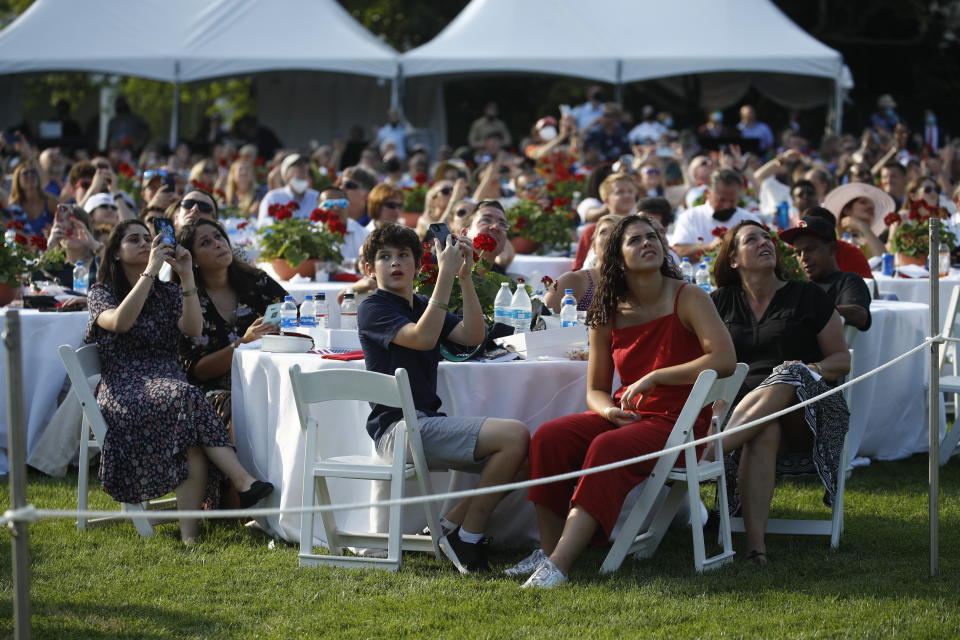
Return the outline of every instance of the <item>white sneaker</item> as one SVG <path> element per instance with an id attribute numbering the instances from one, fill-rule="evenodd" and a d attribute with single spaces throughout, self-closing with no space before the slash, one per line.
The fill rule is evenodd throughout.
<path id="1" fill-rule="evenodd" d="M 545 559 L 521 587 L 522 588 L 538 587 L 541 588 L 550 588 L 562 585 L 568 582 L 568 578 L 549 559 Z"/>
<path id="2" fill-rule="evenodd" d="M 509 576 L 524 576 L 532 574 L 547 557 L 541 548 L 538 548 L 529 555 L 512 567 L 503 571 L 503 574 Z"/>

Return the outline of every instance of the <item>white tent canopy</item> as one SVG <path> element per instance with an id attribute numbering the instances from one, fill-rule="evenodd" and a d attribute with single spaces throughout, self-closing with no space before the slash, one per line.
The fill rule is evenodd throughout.
<path id="1" fill-rule="evenodd" d="M 192 0 L 98 0 L 38 0 L 0 34 L 0 74 L 48 71 L 101 72 L 175 82 L 187 82 L 210 78 L 281 69 L 305 69 L 392 78 L 397 72 L 397 53 L 358 24 L 335 0 L 212 0 L 202 3 Z"/>
<path id="2" fill-rule="evenodd" d="M 595 0 L 589 4 L 548 0 L 473 0 L 434 40 L 401 56 L 404 76 L 501 72 L 545 73 L 585 78 L 618 84 L 679 75 L 723 71 L 764 71 L 839 79 L 842 68 L 841 55 L 810 36 L 766 0 L 676 0 L 672 2 L 625 0 Z"/>

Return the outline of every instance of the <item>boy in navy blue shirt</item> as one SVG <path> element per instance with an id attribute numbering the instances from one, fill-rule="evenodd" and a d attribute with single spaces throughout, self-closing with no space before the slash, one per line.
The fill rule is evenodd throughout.
<path id="1" fill-rule="evenodd" d="M 448 237 L 446 247 L 433 240 L 438 269 L 435 290 L 430 298 L 413 293 L 413 284 L 424 252 L 416 232 L 401 225 L 389 224 L 372 232 L 361 249 L 366 275 L 376 280 L 377 290 L 359 306 L 358 327 L 367 369 L 391 375 L 401 366 L 408 371 L 413 399 L 418 415 L 425 457 L 430 468 L 451 468 L 481 473 L 477 487 L 492 486 L 511 482 L 523 472 L 529 444 L 529 430 L 518 420 L 472 417 L 448 417 L 439 411 L 441 402 L 436 393 L 440 339 L 448 338 L 462 345 L 479 345 L 486 337 L 480 303 L 470 275 L 473 265 L 473 245 L 467 238 Z M 483 536 L 491 512 L 504 493 L 469 497 L 444 516 L 444 530 L 440 546 L 461 573 L 489 570 Z M 397 423 L 403 418 L 399 409 L 374 404 L 367 427 L 381 457 L 392 456 Z M 454 279 L 459 278 L 463 297 L 463 320 L 446 309 Z"/>

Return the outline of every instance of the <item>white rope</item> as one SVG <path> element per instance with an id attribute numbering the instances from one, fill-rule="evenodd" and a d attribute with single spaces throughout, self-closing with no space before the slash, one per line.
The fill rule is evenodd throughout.
<path id="1" fill-rule="evenodd" d="M 202 510 L 184 511 L 175 510 L 134 512 L 61 510 L 37 509 L 30 505 L 18 510 L 9 510 L 0 517 L 0 525 L 21 521 L 32 522 L 41 518 L 120 518 L 131 519 L 147 517 L 151 520 L 174 520 L 182 518 L 254 518 L 288 514 L 298 514 L 345 510 L 375 508 L 434 502 L 509 491 L 592 475 L 654 459 L 714 441 L 759 425 L 807 406 L 878 374 L 920 351 L 930 344 L 944 340 L 942 334 L 931 338 L 927 338 L 920 344 L 876 368 L 807 400 L 747 423 L 730 428 L 721 432 L 655 452 L 599 466 L 541 478 L 474 489 L 380 501 L 301 507 L 206 511 Z"/>

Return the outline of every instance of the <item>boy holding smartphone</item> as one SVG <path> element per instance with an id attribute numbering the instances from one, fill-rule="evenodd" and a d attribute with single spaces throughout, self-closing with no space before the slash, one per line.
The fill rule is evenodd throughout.
<path id="1" fill-rule="evenodd" d="M 359 306 L 358 325 L 367 370 L 393 375 L 400 366 L 409 372 L 411 390 L 418 417 L 425 457 L 430 468 L 447 468 L 480 473 L 478 488 L 511 482 L 523 473 L 530 438 L 527 427 L 517 420 L 476 417 L 448 417 L 439 411 L 442 403 L 436 392 L 440 339 L 448 338 L 463 345 L 478 345 L 486 338 L 480 303 L 470 276 L 473 263 L 472 242 L 449 237 L 445 246 L 434 240 L 434 250 L 437 260 L 437 281 L 431 298 L 413 293 L 413 283 L 424 253 L 416 232 L 401 225 L 391 223 L 370 233 L 363 247 L 364 270 L 376 282 L 377 290 Z M 463 501 L 444 516 L 441 548 L 461 573 L 489 570 L 483 535 L 490 515 L 504 493 L 471 497 Z M 376 444 L 379 456 L 392 457 L 396 430 L 403 415 L 399 409 L 374 404 L 366 427 Z M 463 319 L 449 312 L 447 304 L 455 278 L 459 278 L 463 296 Z"/>

